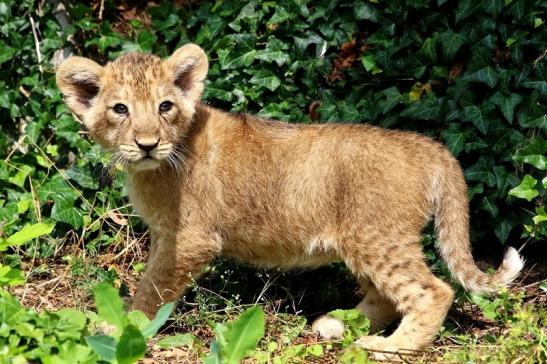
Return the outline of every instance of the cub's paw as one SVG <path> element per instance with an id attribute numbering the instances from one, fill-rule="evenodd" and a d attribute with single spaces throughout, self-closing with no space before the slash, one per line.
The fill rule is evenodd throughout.
<path id="1" fill-rule="evenodd" d="M 322 338 L 329 340 L 342 338 L 345 330 L 345 326 L 343 322 L 333 317 L 327 315 L 323 315 L 314 321 L 312 325 L 312 330 L 319 333 Z"/>
<path id="2" fill-rule="evenodd" d="M 398 352 L 398 348 L 390 342 L 387 338 L 379 336 L 365 336 L 358 339 L 354 344 L 367 350 L 369 354 L 369 358 L 374 360 L 393 363 L 404 362 L 403 356 Z"/>

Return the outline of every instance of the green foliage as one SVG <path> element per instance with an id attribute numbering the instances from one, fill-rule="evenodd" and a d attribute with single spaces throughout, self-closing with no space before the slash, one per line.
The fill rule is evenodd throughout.
<path id="1" fill-rule="evenodd" d="M 305 123 L 316 120 L 307 110 L 313 102 L 319 102 L 318 119 L 325 121 L 366 122 L 389 127 L 415 130 L 443 140 L 464 165 L 469 186 L 474 192 L 471 203 L 473 239 L 485 239 L 494 233 L 501 242 L 524 235 L 542 239 L 545 223 L 526 212 L 544 204 L 544 187 L 536 186 L 537 193 L 528 194 L 528 201 L 506 195 L 526 174 L 539 181 L 544 177 L 547 143 L 543 136 L 547 127 L 545 99 L 545 60 L 541 57 L 546 33 L 540 1 L 491 2 L 437 2 L 430 0 L 394 2 L 370 2 L 286 0 L 276 3 L 264 1 L 201 2 L 195 9 L 174 7 L 169 1 L 147 9 L 152 21 L 150 27 L 133 18 L 122 35 L 114 30 L 116 8 L 107 1 L 102 22 L 97 21 L 92 9 L 81 3 L 68 8 L 71 25 L 61 29 L 48 2 L 38 15 L 30 2 L 5 1 L 0 10 L 0 43 L 2 47 L 0 85 L 5 91 L 0 97 L 0 156 L 10 156 L 0 159 L 0 220 L 5 234 L 11 234 L 25 224 L 37 222 L 37 216 L 46 216 L 58 223 L 54 235 L 61 237 L 70 229 L 84 236 L 89 246 L 109 244 L 108 236 L 101 233 L 107 210 L 124 204 L 123 175 L 110 176 L 114 184 L 104 187 L 100 174 L 108 160 L 99 147 L 80 136 L 80 127 L 69 113 L 54 82 L 52 60 L 61 47 L 73 47 L 77 53 L 105 62 L 125 51 L 137 50 L 166 56 L 177 47 L 191 41 L 204 47 L 212 61 L 204 97 L 211 104 L 233 111 L 246 111 L 268 117 Z M 39 31 L 39 46 L 42 63 L 38 64 L 35 40 L 28 35 L 31 27 L 28 15 L 32 16 Z M 344 45 L 352 56 L 339 51 Z"/>
<path id="2" fill-rule="evenodd" d="M 119 11 L 114 2 L 105 1 L 102 21 L 88 3 L 74 2 L 68 9 L 70 26 L 60 27 L 50 2 L 44 2 L 38 11 L 34 2 L 9 0 L 0 2 L 0 158 L 0 260 L 0 286 L 22 283 L 19 254 L 46 259 L 70 235 L 85 243 L 86 252 L 92 255 L 115 243 L 119 224 L 108 215 L 115 207 L 128 214 L 123 172 L 106 176 L 103 169 L 110 159 L 87 135 L 69 113 L 54 82 L 53 58 L 64 47 L 103 63 L 126 51 L 153 52 L 165 58 L 182 43 L 195 42 L 204 48 L 212 61 L 204 97 L 209 104 L 235 112 L 242 111 L 293 122 L 360 122 L 421 132 L 444 142 L 464 167 L 471 201 L 472 238 L 476 241 L 512 241 L 523 238 L 539 241 L 547 236 L 547 215 L 545 211 L 547 128 L 545 45 L 545 5 L 539 0 L 386 1 L 310 0 L 200 2 L 195 7 L 177 8 L 167 0 L 147 9 L 151 25 L 134 18 L 119 26 Z M 88 335 L 89 316 L 82 329 L 78 311 L 69 311 L 68 329 L 50 329 L 62 321 L 63 313 L 39 313 L 23 309 L 8 293 L 0 292 L 0 356 L 54 362 L 132 361 L 144 353 L 143 343 L 155 334 L 172 308 L 167 306 L 153 323 L 137 312 L 125 313 L 116 292 L 104 285 L 95 290 L 100 315 L 117 329 L 112 335 Z M 478 303 L 488 316 L 500 323 L 510 321 L 509 334 L 491 340 L 502 347 L 499 362 L 545 343 L 539 334 L 527 343 L 522 332 L 538 328 L 537 316 L 522 307 L 522 320 L 507 311 L 503 302 Z M 328 345 L 288 344 L 303 331 L 303 324 L 294 322 L 283 334 L 283 342 L 270 342 L 250 353 L 259 362 L 284 363 L 318 357 L 329 351 Z M 211 346 L 211 362 L 238 355 L 257 344 L 253 339 L 240 348 L 237 335 L 226 337 L 224 324 L 218 326 L 216 342 Z M 79 258 L 67 257 L 71 273 L 85 283 L 90 292 L 95 281 L 117 279 L 115 271 L 88 266 Z M 340 313 L 348 326 L 342 346 L 369 328 L 351 313 Z M 347 362 L 367 362 L 363 351 L 348 347 L 341 360 Z M 159 346 L 192 345 L 188 336 L 162 339 Z M 465 352 L 452 361 L 476 360 Z M 126 222 L 138 232 L 142 230 L 137 219 Z M 32 35 L 30 18 L 35 22 L 38 44 Z M 334 284 L 326 298 L 338 299 Z M 35 238 L 39 232 L 50 235 L 47 239 Z M 232 283 L 239 293 L 245 287 Z M 431 256 L 435 270 L 440 266 Z M 258 331 L 260 323 L 249 326 Z"/>
<path id="3" fill-rule="evenodd" d="M 62 309 L 56 312 L 45 311 L 38 313 L 31 309 L 24 309 L 16 299 L 4 290 L 0 289 L 0 346 L 0 362 L 15 362 L 38 361 L 44 363 L 96 363 L 101 360 L 118 364 L 133 363 L 143 357 L 146 350 L 146 339 L 157 333 L 157 328 L 164 324 L 168 315 L 163 314 L 151 322 L 146 322 L 144 329 L 139 328 L 137 317 L 141 320 L 143 315 L 128 315 L 115 305 L 106 304 L 106 300 L 122 302 L 115 289 L 108 285 L 99 285 L 96 291 L 96 303 L 99 310 L 99 316 L 94 318 L 92 313 L 84 313 L 75 309 Z M 94 321 L 123 322 L 121 329 L 111 335 L 89 335 Z M 174 303 L 163 305 L 162 310 L 169 313 L 173 310 Z"/>
<path id="4" fill-rule="evenodd" d="M 340 320 L 344 322 L 345 326 L 345 331 L 343 339 L 343 344 L 350 345 L 361 336 L 367 335 L 370 328 L 370 323 L 368 319 L 357 309 L 352 309 L 350 310 L 335 310 L 330 312 L 329 315 Z"/>
<path id="5" fill-rule="evenodd" d="M 21 230 L 5 239 L 0 238 L 0 252 L 7 250 L 9 246 L 19 246 L 24 244 L 31 240 L 39 237 L 39 236 L 51 233 L 55 225 L 54 223 L 36 223 L 36 224 L 24 226 Z M 21 284 L 25 282 L 25 279 L 21 270 L 6 265 L 0 264 L 0 287 L 6 285 L 12 286 Z"/>
<path id="6" fill-rule="evenodd" d="M 112 361 L 114 357 L 119 364 L 131 363 L 135 362 L 144 356 L 146 349 L 146 340 L 152 337 L 156 334 L 160 327 L 164 325 L 175 306 L 174 302 L 163 305 L 158 312 L 154 320 L 149 321 L 144 314 L 137 311 L 129 313 L 124 312 L 123 302 L 118 293 L 112 286 L 106 283 L 101 283 L 95 287 L 95 301 L 100 319 L 104 320 L 116 330 L 110 335 L 96 335 L 86 338 L 88 344 L 103 360 Z"/>
<path id="7" fill-rule="evenodd" d="M 544 307 L 536 308 L 529 304 L 525 304 L 523 300 L 525 294 L 521 292 L 513 294 L 506 291 L 496 298 L 490 298 L 474 295 L 471 299 L 479 308 L 487 319 L 495 321 L 497 329 L 495 333 L 488 333 L 484 339 L 489 345 L 481 345 L 476 343 L 476 338 L 469 334 L 452 336 L 451 341 L 464 344 L 460 348 L 444 353 L 443 360 L 454 362 L 477 362 L 500 363 L 514 362 L 525 363 L 539 363 L 547 361 L 547 339 L 545 335 L 544 323 L 547 318 L 547 311 Z"/>
<path id="8" fill-rule="evenodd" d="M 217 337 L 211 344 L 211 350 L 209 356 L 203 361 L 207 364 L 221 363 L 230 364 L 237 364 L 242 360 L 247 352 L 255 348 L 258 342 L 264 336 L 264 313 L 258 305 L 245 310 L 236 321 L 232 321 L 225 325 L 219 324 L 216 329 Z"/>

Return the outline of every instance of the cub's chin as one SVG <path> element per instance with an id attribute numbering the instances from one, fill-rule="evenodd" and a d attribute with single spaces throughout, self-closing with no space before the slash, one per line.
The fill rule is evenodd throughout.
<path id="1" fill-rule="evenodd" d="M 132 162 L 129 166 L 129 168 L 133 171 L 144 171 L 156 169 L 161 165 L 161 161 L 153 158 L 144 158 L 137 161 Z"/>

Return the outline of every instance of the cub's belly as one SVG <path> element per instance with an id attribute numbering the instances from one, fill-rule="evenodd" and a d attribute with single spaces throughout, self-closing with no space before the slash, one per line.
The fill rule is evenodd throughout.
<path id="1" fill-rule="evenodd" d="M 315 268 L 329 264 L 340 259 L 333 249 L 313 249 L 313 245 L 295 243 L 279 242 L 273 242 L 266 244 L 258 242 L 246 242 L 239 241 L 235 242 L 225 242 L 221 255 L 260 267 L 288 269 L 295 268 Z"/>

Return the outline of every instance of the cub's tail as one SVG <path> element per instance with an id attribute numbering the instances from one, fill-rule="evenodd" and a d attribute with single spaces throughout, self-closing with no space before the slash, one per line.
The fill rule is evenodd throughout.
<path id="1" fill-rule="evenodd" d="M 477 267 L 472 256 L 469 239 L 469 213 L 467 189 L 463 174 L 457 161 L 450 155 L 450 163 L 445 165 L 449 170 L 434 180 L 432 194 L 435 206 L 435 224 L 439 243 L 437 247 L 450 271 L 467 291 L 479 293 L 485 293 L 494 292 L 505 287 L 516 278 L 523 267 L 524 262 L 515 249 L 509 246 L 501 265 L 493 275 L 486 274 Z"/>

